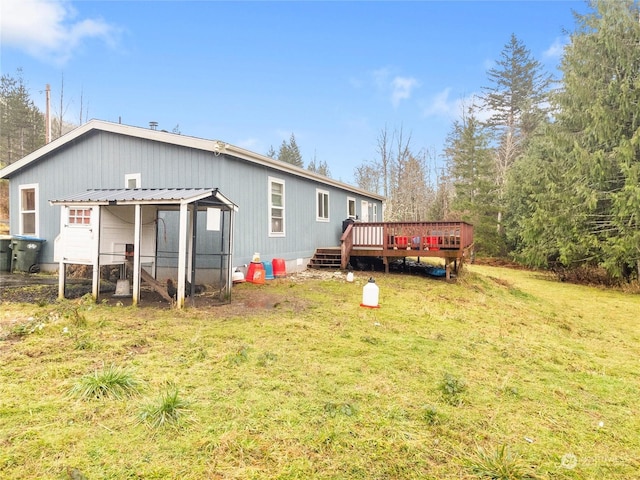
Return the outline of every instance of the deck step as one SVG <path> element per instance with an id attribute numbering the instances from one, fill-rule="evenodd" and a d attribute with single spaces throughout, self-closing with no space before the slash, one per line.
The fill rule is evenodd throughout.
<path id="1" fill-rule="evenodd" d="M 341 266 L 341 252 L 340 248 L 318 248 L 308 264 L 308 268 L 317 268 L 315 269 L 326 268 L 339 269 Z"/>

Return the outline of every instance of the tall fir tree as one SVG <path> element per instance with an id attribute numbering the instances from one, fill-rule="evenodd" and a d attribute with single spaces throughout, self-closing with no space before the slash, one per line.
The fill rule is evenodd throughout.
<path id="1" fill-rule="evenodd" d="M 561 68 L 563 74 L 562 87 L 553 98 L 556 109 L 554 121 L 533 148 L 529 150 L 518 169 L 521 173 L 515 181 L 526 182 L 526 188 L 515 189 L 514 203 L 537 197 L 539 202 L 529 204 L 530 211 L 524 212 L 517 222 L 521 232 L 518 237 L 520 251 L 536 263 L 544 263 L 544 258 L 558 261 L 567 266 L 587 264 L 604 266 L 612 276 L 630 279 L 640 276 L 640 117 L 638 107 L 640 100 L 640 30 L 638 4 L 632 0 L 593 0 L 590 13 L 576 16 L 577 26 L 564 53 Z M 537 186 L 532 180 L 533 176 L 547 178 Z M 544 248 L 533 245 L 544 241 Z M 536 164 L 538 169 L 524 163 Z"/>
<path id="2" fill-rule="evenodd" d="M 446 141 L 445 151 L 448 167 L 448 171 L 454 190 L 454 195 L 451 207 L 451 214 L 461 219 L 474 224 L 474 241 L 479 252 L 489 255 L 497 255 L 501 253 L 502 246 L 495 228 L 495 215 L 494 174 L 493 153 L 489 143 L 489 136 L 487 130 L 476 117 L 472 110 L 463 115 L 461 120 L 454 122 Z"/>
<path id="3" fill-rule="evenodd" d="M 529 138 L 547 114 L 548 91 L 551 84 L 551 76 L 543 70 L 542 65 L 532 57 L 530 50 L 513 34 L 503 49 L 495 67 L 489 69 L 487 73 L 490 85 L 483 88 L 481 99 L 483 108 L 492 114 L 486 123 L 490 130 L 496 146 L 494 151 L 496 192 L 499 205 L 496 222 L 498 231 L 502 231 L 504 207 L 503 202 L 509 170 L 524 149 Z"/>

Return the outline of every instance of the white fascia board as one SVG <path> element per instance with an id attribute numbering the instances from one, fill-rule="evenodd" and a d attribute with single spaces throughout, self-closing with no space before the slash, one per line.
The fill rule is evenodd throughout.
<path id="1" fill-rule="evenodd" d="M 50 206 L 62 205 L 72 207 L 81 207 L 104 206 L 108 206 L 110 202 L 106 201 L 90 201 L 78 202 L 70 201 L 72 202 L 64 201 L 53 201 L 49 201 Z"/>
<path id="2" fill-rule="evenodd" d="M 330 185 L 345 190 L 359 194 L 366 197 L 379 200 L 384 201 L 385 197 L 369 192 L 353 186 L 307 170 L 287 163 L 276 160 L 266 156 L 259 155 L 255 153 L 229 144 L 225 144 L 225 148 L 221 153 L 228 153 L 239 158 L 255 163 L 295 175 L 304 177 L 326 185 Z"/>

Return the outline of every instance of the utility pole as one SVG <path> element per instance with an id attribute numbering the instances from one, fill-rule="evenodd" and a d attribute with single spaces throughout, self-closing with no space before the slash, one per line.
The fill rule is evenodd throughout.
<path id="1" fill-rule="evenodd" d="M 46 116 L 45 141 L 47 144 L 51 142 L 51 119 L 50 108 L 51 92 L 50 85 L 46 83 Z"/>

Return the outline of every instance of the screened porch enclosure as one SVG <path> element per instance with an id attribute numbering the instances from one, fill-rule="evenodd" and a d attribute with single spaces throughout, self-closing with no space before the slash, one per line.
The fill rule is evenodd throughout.
<path id="1" fill-rule="evenodd" d="M 216 189 L 114 189 L 92 190 L 50 202 L 54 205 L 61 205 L 61 233 L 55 241 L 55 256 L 59 264 L 59 297 L 64 297 L 66 264 L 84 264 L 93 266 L 93 297 L 98 300 L 100 289 L 100 271 L 102 266 L 116 266 L 120 268 L 119 282 L 132 282 L 132 301 L 135 306 L 141 299 L 141 280 L 166 299 L 181 308 L 189 296 L 192 300 L 198 290 L 221 302 L 230 301 L 232 280 L 233 222 L 237 207 Z M 77 222 L 78 212 L 82 212 L 81 223 Z"/>

